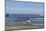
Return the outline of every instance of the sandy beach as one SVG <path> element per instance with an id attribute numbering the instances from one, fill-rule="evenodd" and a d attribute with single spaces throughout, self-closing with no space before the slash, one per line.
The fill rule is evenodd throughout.
<path id="1" fill-rule="evenodd" d="M 23 29 L 27 29 L 31 28 L 31 24 L 15 24 L 17 25 L 10 26 L 6 26 L 6 30 L 8 30 L 11 29 L 9 30 L 13 29 L 18 30 Z"/>
<path id="2" fill-rule="evenodd" d="M 16 26 L 16 30 L 20 30 L 27 29 L 31 28 L 32 24 L 17 24 Z"/>
<path id="3" fill-rule="evenodd" d="M 20 30 L 31 29 L 39 29 L 44 27 L 33 26 L 32 24 L 15 24 L 17 25 L 14 25 L 10 26 L 8 24 L 5 28 L 6 31 L 16 30 Z M 41 24 L 41 26 L 42 26 L 42 25 Z"/>

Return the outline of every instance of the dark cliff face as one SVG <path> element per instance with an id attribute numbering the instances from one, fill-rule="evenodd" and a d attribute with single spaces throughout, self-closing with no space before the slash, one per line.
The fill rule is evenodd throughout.
<path id="1" fill-rule="evenodd" d="M 9 17 L 9 14 L 5 14 L 5 17 Z"/>

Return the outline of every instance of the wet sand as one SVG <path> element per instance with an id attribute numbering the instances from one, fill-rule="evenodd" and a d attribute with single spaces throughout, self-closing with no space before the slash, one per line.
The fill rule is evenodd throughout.
<path id="1" fill-rule="evenodd" d="M 30 27 L 33 25 L 29 24 L 19 24 L 21 25 L 16 25 L 16 30 L 20 30 L 32 28 Z"/>
<path id="2" fill-rule="evenodd" d="M 16 25 L 11 26 L 7 26 L 6 25 L 5 30 L 8 31 L 11 30 L 9 31 L 14 30 L 22 30 L 31 28 L 31 24 L 18 24 L 15 26 Z"/>
<path id="3" fill-rule="evenodd" d="M 9 26 L 7 25 L 5 29 L 7 31 L 16 30 L 20 30 L 31 29 L 39 29 L 43 27 L 33 26 L 31 25 L 33 24 L 15 24 L 17 25 Z"/>

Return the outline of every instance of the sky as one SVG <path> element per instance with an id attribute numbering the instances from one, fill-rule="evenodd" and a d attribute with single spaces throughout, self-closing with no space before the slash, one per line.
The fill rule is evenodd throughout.
<path id="1" fill-rule="evenodd" d="M 15 14 L 38 14 L 43 15 L 43 13 L 44 9 L 43 11 L 44 4 L 39 2 L 35 3 L 37 2 L 18 2 L 7 0 L 6 3 L 6 13 Z"/>

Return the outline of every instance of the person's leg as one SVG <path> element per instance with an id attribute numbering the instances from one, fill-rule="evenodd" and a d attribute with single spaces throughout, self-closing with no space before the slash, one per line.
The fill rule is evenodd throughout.
<path id="1" fill-rule="evenodd" d="M 29 24 L 29 22 L 26 23 Z"/>

